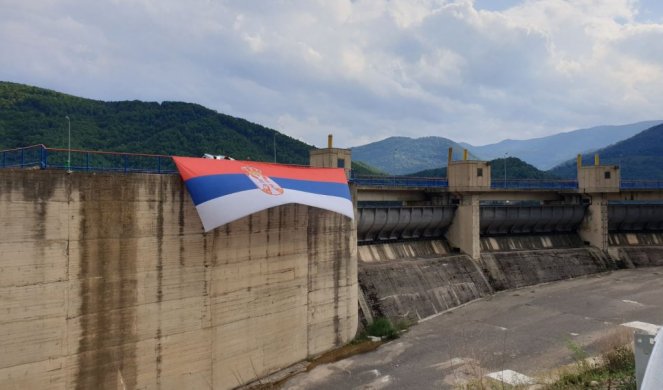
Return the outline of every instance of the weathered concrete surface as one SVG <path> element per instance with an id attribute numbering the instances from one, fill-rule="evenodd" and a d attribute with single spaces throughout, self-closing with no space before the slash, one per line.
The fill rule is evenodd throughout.
<path id="1" fill-rule="evenodd" d="M 484 296 L 491 293 L 491 289 L 477 265 L 467 255 L 428 259 L 412 259 L 375 263 L 359 263 L 359 281 L 363 295 L 373 317 L 386 317 L 396 321 L 402 320 L 417 321 Z"/>
<path id="2" fill-rule="evenodd" d="M 421 258 L 440 257 L 449 255 L 451 251 L 446 240 L 425 240 L 423 241 L 415 241 L 362 245 L 358 246 L 357 251 L 358 260 L 362 262 L 379 262 L 412 258 Z"/>
<path id="3" fill-rule="evenodd" d="M 630 268 L 639 267 L 658 266 L 663 265 L 663 232 L 653 231 L 649 232 L 611 232 L 609 236 L 610 247 L 609 250 L 610 255 L 618 261 L 623 262 L 624 266 Z"/>
<path id="4" fill-rule="evenodd" d="M 351 340 L 357 325 L 357 291 L 356 248 L 351 221 L 339 215 L 305 206 L 288 205 L 264 211 L 204 234 L 194 208 L 178 176 L 66 173 L 59 171 L 4 171 L 0 171 L 0 351 L 0 388 L 79 389 L 231 388 Z"/>
<path id="5" fill-rule="evenodd" d="M 663 247 L 621 247 L 616 249 L 618 254 L 617 258 L 623 261 L 628 268 L 638 267 L 663 266 Z"/>
<path id="6" fill-rule="evenodd" d="M 434 248 L 445 248 L 442 242 L 406 242 L 395 244 L 369 245 L 359 247 L 359 259 L 365 258 L 370 261 L 359 261 L 360 306 L 362 310 L 363 319 L 386 317 L 394 321 L 404 320 L 417 321 L 490 294 L 494 291 L 516 288 L 604 272 L 614 268 L 614 263 L 601 252 L 593 248 L 560 248 L 544 250 L 526 250 L 482 253 L 480 260 L 474 260 L 466 255 L 446 255 Z M 533 246 L 530 241 L 543 242 L 547 237 L 532 236 L 524 237 L 503 237 L 499 243 L 518 247 Z M 559 241 L 566 245 L 578 244 L 578 236 L 567 236 Z M 398 245 L 397 251 L 386 245 Z M 428 255 L 420 257 L 411 256 L 418 253 Z M 379 255 L 384 255 L 388 259 L 380 261 Z"/>
<path id="7" fill-rule="evenodd" d="M 552 369 L 572 362 L 573 353 L 568 346 L 569 340 L 592 355 L 599 352 L 603 341 L 618 332 L 633 332 L 619 325 L 633 320 L 663 325 L 663 268 L 643 268 L 632 270 L 623 270 L 512 291 L 505 291 L 449 312 L 417 325 L 399 339 L 382 346 L 376 351 L 320 366 L 309 372 L 298 375 L 283 385 L 287 390 L 324 389 L 452 389 L 468 380 L 479 378 L 489 373 L 509 369 L 536 378 Z"/>
<path id="8" fill-rule="evenodd" d="M 598 250 L 591 248 L 583 248 L 581 249 L 558 249 L 534 251 L 506 252 L 485 253 L 481 255 L 481 265 L 492 287 L 496 290 L 513 289 L 548 282 L 578 277 L 610 270 L 615 266 Z"/>
<path id="9" fill-rule="evenodd" d="M 447 239 L 451 245 L 459 249 L 474 259 L 480 258 L 480 199 L 478 195 L 468 195 L 462 197 L 454 215 L 453 221 L 446 234 Z"/>
<path id="10" fill-rule="evenodd" d="M 608 196 L 604 193 L 598 193 L 596 194 L 591 194 L 591 202 L 587 207 L 583 221 L 577 231 L 582 239 L 591 245 L 603 251 L 608 251 L 608 237 L 609 233 L 608 228 Z"/>
<path id="11" fill-rule="evenodd" d="M 584 243 L 577 234 L 552 234 L 548 235 L 534 235 L 512 236 L 481 237 L 481 252 L 496 252 L 515 251 L 532 250 L 551 249 L 574 248 L 583 247 Z"/>
<path id="12" fill-rule="evenodd" d="M 649 232 L 611 232 L 609 235 L 609 244 L 611 247 L 630 246 L 663 246 L 663 232 L 655 231 Z"/>

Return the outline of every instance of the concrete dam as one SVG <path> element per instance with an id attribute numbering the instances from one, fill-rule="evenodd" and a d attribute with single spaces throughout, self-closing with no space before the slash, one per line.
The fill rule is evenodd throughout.
<path id="1" fill-rule="evenodd" d="M 663 192 L 653 188 L 621 188 L 618 166 L 599 166 L 579 167 L 578 181 L 571 186 L 566 182 L 524 182 L 511 186 L 506 183 L 490 183 L 490 165 L 482 161 L 448 161 L 449 179 L 408 179 L 363 178 L 356 181 L 358 257 L 361 323 L 371 322 L 375 317 L 386 317 L 394 321 L 416 322 L 460 305 L 499 291 L 608 271 L 620 267 L 663 265 L 662 229 Z"/>
<path id="2" fill-rule="evenodd" d="M 122 389 L 232 389 L 351 341 L 360 325 L 378 317 L 414 322 L 501 290 L 607 271 L 614 268 L 663 265 L 662 193 L 659 189 L 623 189 L 614 167 L 587 167 L 589 178 L 580 173 L 577 188 L 492 188 L 489 165 L 480 161 L 453 161 L 446 185 L 350 182 L 357 215 L 354 222 L 338 214 L 298 204 L 274 207 L 205 233 L 190 198 L 178 175 L 100 173 L 41 169 L 0 169 L 0 313 L 0 388 L 78 389 L 97 388 Z M 329 148 L 312 152 L 311 163 L 316 166 L 350 166 L 348 150 Z"/>
<path id="3" fill-rule="evenodd" d="M 356 242 L 352 222 L 343 216 L 305 206 L 288 205 L 261 212 L 206 234 L 178 175 L 90 173 L 38 170 L 0 170 L 0 213 L 3 222 L 0 228 L 0 350 L 0 388 L 43 389 L 230 389 L 350 341 L 358 328 Z"/>

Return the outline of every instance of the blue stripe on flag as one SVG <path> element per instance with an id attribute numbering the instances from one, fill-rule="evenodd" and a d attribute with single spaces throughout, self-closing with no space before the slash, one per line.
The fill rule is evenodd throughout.
<path id="1" fill-rule="evenodd" d="M 224 174 L 220 175 L 211 175 L 198 177 L 187 180 L 185 183 L 195 205 L 198 205 L 212 199 L 242 191 L 257 189 L 254 183 L 244 174 Z M 324 195 L 340 197 L 352 200 L 347 183 L 319 182 L 271 177 L 271 179 L 287 191 L 289 189 Z"/>

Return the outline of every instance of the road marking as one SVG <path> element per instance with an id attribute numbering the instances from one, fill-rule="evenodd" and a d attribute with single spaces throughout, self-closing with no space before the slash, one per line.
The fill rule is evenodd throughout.
<path id="1" fill-rule="evenodd" d="M 622 302 L 627 303 L 635 304 L 640 306 L 644 306 L 643 304 L 636 301 L 630 300 L 625 300 L 627 299 L 623 300 L 622 301 Z"/>
<path id="2" fill-rule="evenodd" d="M 656 335 L 661 326 L 649 323 L 638 321 L 632 321 L 634 322 L 630 322 L 621 324 L 621 326 L 623 326 L 636 329 L 641 330 L 651 335 Z"/>
<path id="3" fill-rule="evenodd" d="M 486 375 L 486 376 L 496 380 L 507 384 L 513 386 L 534 384 L 535 380 L 527 376 L 519 373 L 512 370 L 504 370 L 502 371 L 494 372 Z"/>
<path id="4" fill-rule="evenodd" d="M 429 366 L 430 368 L 434 368 L 442 370 L 445 370 L 453 367 L 457 367 L 474 362 L 474 360 L 473 359 L 465 358 L 459 358 L 455 357 L 447 361 Z"/>

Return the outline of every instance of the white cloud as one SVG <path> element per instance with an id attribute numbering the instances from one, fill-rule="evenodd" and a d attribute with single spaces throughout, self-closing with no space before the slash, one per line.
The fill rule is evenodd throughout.
<path id="1" fill-rule="evenodd" d="M 478 9 L 472 0 L 374 0 L 245 2 L 237 0 L 150 1 L 4 0 L 0 6 L 0 59 L 1 79 L 43 86 L 86 97 L 111 100 L 130 99 L 191 101 L 272 127 L 310 143 L 324 145 L 327 132 L 334 131 L 338 145 L 350 146 L 394 135 L 418 136 L 439 135 L 462 141 L 485 143 L 505 138 L 527 138 L 579 127 L 659 118 L 663 95 L 663 24 L 650 21 L 663 19 L 635 0 L 515 0 L 500 12 Z M 647 22 L 640 21 L 641 11 L 648 14 Z"/>

